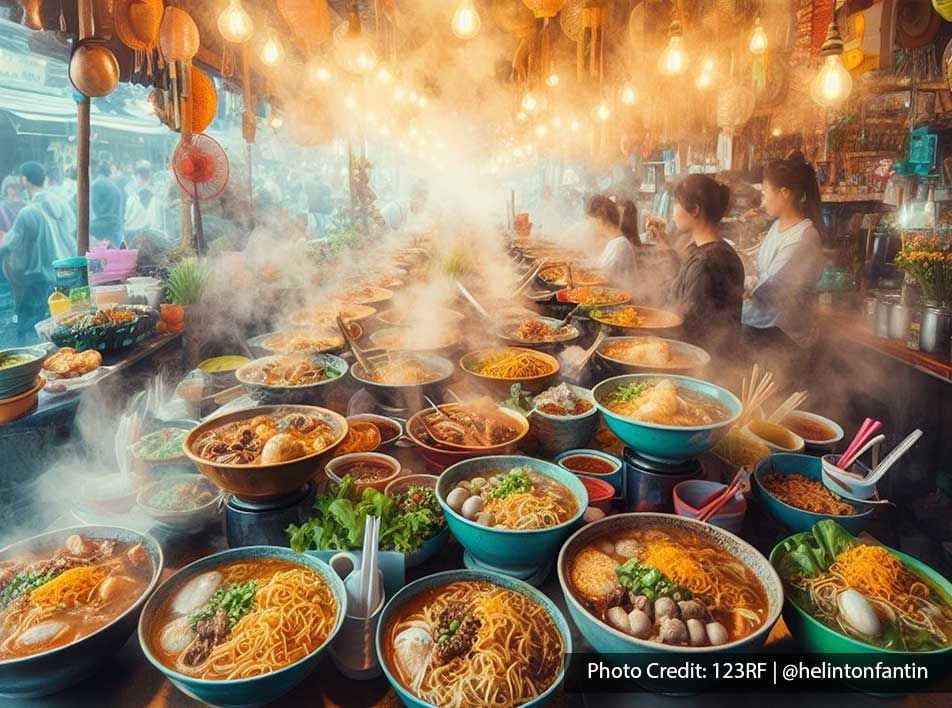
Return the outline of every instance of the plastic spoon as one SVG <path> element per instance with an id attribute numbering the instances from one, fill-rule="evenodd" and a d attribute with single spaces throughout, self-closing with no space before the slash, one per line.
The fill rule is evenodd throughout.
<path id="1" fill-rule="evenodd" d="M 868 476 L 863 479 L 864 485 L 875 485 L 881 477 L 922 437 L 923 433 L 920 429 L 916 429 L 911 433 L 884 458 L 871 472 Z"/>
<path id="2" fill-rule="evenodd" d="M 885 434 L 879 434 L 869 439 L 860 449 L 849 456 L 849 458 L 841 457 L 837 464 L 838 469 L 836 473 L 842 473 L 844 477 L 854 476 L 848 472 L 849 467 L 871 448 L 884 442 L 885 438 Z"/>

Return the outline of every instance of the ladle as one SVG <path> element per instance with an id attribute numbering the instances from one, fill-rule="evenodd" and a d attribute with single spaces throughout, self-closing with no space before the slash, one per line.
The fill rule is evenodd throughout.
<path id="1" fill-rule="evenodd" d="M 916 429 L 911 433 L 884 458 L 871 472 L 868 476 L 863 479 L 864 485 L 875 485 L 896 462 L 922 437 L 923 433 L 920 429 Z"/>
<path id="2" fill-rule="evenodd" d="M 492 317 L 488 313 L 468 290 L 459 280 L 455 280 L 455 285 L 460 292 L 481 316 L 488 320 L 492 320 Z"/>

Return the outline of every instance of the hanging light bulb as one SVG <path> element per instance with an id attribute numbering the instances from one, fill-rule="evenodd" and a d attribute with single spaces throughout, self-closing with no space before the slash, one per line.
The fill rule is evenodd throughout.
<path id="1" fill-rule="evenodd" d="M 765 31 L 761 23 L 759 14 L 755 20 L 754 28 L 749 41 L 749 51 L 755 55 L 761 55 L 767 52 L 768 44 L 768 39 Z"/>
<path id="2" fill-rule="evenodd" d="M 379 83 L 385 85 L 389 85 L 392 81 L 393 76 L 389 69 L 386 65 L 381 65 L 377 71 L 376 77 Z"/>
<path id="3" fill-rule="evenodd" d="M 234 43 L 242 43 L 251 38 L 253 31 L 253 22 L 239 0 L 229 0 L 229 4 L 220 14 L 217 22 L 219 31 L 226 41 Z"/>
<path id="4" fill-rule="evenodd" d="M 534 130 L 536 136 L 541 139 L 547 135 L 548 129 L 547 125 L 544 123 L 539 123 Z"/>
<path id="5" fill-rule="evenodd" d="M 359 14 L 356 10 L 343 28 L 335 31 L 335 51 L 338 62 L 346 71 L 362 75 L 367 75 L 375 69 L 378 63 L 377 53 L 370 38 L 362 31 Z"/>
<path id="6" fill-rule="evenodd" d="M 834 16 L 829 26 L 826 38 L 819 53 L 823 59 L 823 63 L 819 72 L 811 84 L 811 96 L 816 103 L 825 107 L 832 107 L 841 103 L 850 95 L 852 88 L 852 79 L 850 74 L 843 65 L 841 59 L 843 52 L 843 42 Z"/>
<path id="7" fill-rule="evenodd" d="M 269 33 L 268 38 L 262 47 L 260 55 L 261 61 L 267 66 L 273 67 L 279 65 L 283 60 L 285 55 L 283 47 L 280 42 L 276 39 L 273 33 Z"/>
<path id="8" fill-rule="evenodd" d="M 561 129 L 563 124 L 562 120 L 560 116 L 555 116 L 552 120 L 552 125 L 556 130 Z"/>
<path id="9" fill-rule="evenodd" d="M 633 106 L 637 101 L 638 96 L 637 91 L 630 81 L 625 81 L 619 92 L 619 96 L 621 103 L 627 106 Z"/>
<path id="10" fill-rule="evenodd" d="M 454 35 L 463 40 L 468 40 L 473 38 L 478 34 L 481 24 L 481 19 L 479 14 L 474 5 L 473 0 L 460 0 L 460 3 L 455 10 L 451 24 L 451 28 Z"/>
<path id="11" fill-rule="evenodd" d="M 681 24 L 679 20 L 674 20 L 670 27 L 668 44 L 662 52 L 658 61 L 658 69 L 664 76 L 675 76 L 684 73 L 688 64 L 688 57 L 684 49 Z"/>
<path id="12" fill-rule="evenodd" d="M 348 94 L 344 100 L 344 106 L 353 111 L 356 107 L 356 100 L 353 95 Z"/>
<path id="13" fill-rule="evenodd" d="M 573 133 L 577 133 L 580 129 L 580 124 L 578 120 L 572 118 L 569 125 L 570 131 Z"/>
<path id="14" fill-rule="evenodd" d="M 714 75 L 715 63 L 713 59 L 709 58 L 704 60 L 701 70 L 696 79 L 695 84 L 698 89 L 703 90 L 709 89 L 713 86 L 714 80 Z"/>
<path id="15" fill-rule="evenodd" d="M 519 122 L 526 122 L 528 119 L 528 114 L 524 111 L 518 111 L 515 115 L 515 119 Z"/>
<path id="16" fill-rule="evenodd" d="M 560 82 L 560 78 L 558 74 L 552 71 L 546 78 L 545 82 L 549 87 L 554 88 L 558 86 Z"/>
<path id="17" fill-rule="evenodd" d="M 528 90 L 524 95 L 521 101 L 521 106 L 524 112 L 531 114 L 540 109 L 540 98 L 534 93 Z"/>
<path id="18" fill-rule="evenodd" d="M 332 73 L 330 69 L 321 58 L 315 57 L 308 62 L 307 73 L 311 81 L 321 83 L 327 83 L 332 77 Z"/>
<path id="19" fill-rule="evenodd" d="M 780 127 L 776 127 L 772 129 L 772 133 L 773 137 L 780 137 L 782 134 L 782 130 Z"/>
<path id="20" fill-rule="evenodd" d="M 283 124 L 283 121 L 278 113 L 272 108 L 267 121 L 268 126 L 275 130 L 281 128 Z"/>
<path id="21" fill-rule="evenodd" d="M 403 102 L 406 98 L 406 90 L 404 86 L 398 84 L 394 89 L 393 96 L 394 100 L 398 102 Z"/>
<path id="22" fill-rule="evenodd" d="M 420 109 L 424 109 L 428 107 L 429 103 L 428 99 L 425 95 L 421 95 L 418 100 L 417 104 Z"/>

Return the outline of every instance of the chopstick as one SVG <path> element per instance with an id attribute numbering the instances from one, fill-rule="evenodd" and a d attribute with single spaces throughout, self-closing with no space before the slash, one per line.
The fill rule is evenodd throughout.
<path id="1" fill-rule="evenodd" d="M 742 413 L 734 427 L 741 428 L 751 421 L 755 413 L 773 394 L 776 388 L 772 373 L 761 369 L 758 364 L 754 364 L 749 382 L 745 377 L 742 384 Z"/>
<path id="2" fill-rule="evenodd" d="M 749 475 L 749 471 L 745 468 L 740 468 L 729 485 L 711 502 L 699 510 L 698 516 L 698 520 L 706 522 L 710 520 L 719 510 L 729 502 L 744 485 Z"/>
<path id="3" fill-rule="evenodd" d="M 363 541 L 359 600 L 363 605 L 364 618 L 369 615 L 373 609 L 373 598 L 375 591 L 377 556 L 379 542 L 380 524 L 380 518 L 368 515 L 365 519 L 365 527 Z"/>
<path id="4" fill-rule="evenodd" d="M 335 320 L 346 342 L 354 354 L 356 359 L 368 376 L 374 376 L 376 373 L 376 366 L 372 363 L 370 359 L 364 356 L 362 351 L 356 343 L 350 333 L 339 312 Z"/>
<path id="5" fill-rule="evenodd" d="M 850 444 L 847 449 L 839 459 L 836 466 L 842 469 L 847 470 L 855 461 L 858 453 L 868 441 L 872 439 L 882 429 L 883 425 L 881 421 L 866 418 L 856 436 Z"/>
<path id="6" fill-rule="evenodd" d="M 806 390 L 792 393 L 783 403 L 781 403 L 776 409 L 767 419 L 768 422 L 779 424 L 787 417 L 800 407 L 804 403 L 808 396 Z"/>

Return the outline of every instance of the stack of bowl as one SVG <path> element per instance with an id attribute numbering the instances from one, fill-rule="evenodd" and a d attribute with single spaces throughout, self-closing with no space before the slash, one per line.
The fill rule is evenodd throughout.
<path id="1" fill-rule="evenodd" d="M 24 347 L 0 351 L 0 423 L 12 421 L 32 411 L 37 405 L 39 392 L 47 382 L 40 374 L 47 352 L 43 347 Z"/>

